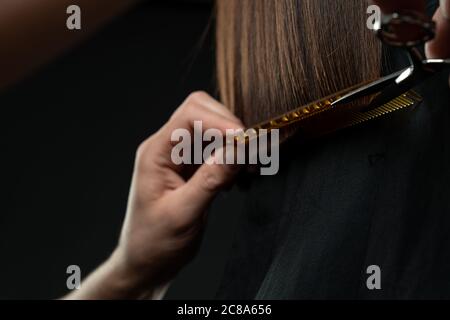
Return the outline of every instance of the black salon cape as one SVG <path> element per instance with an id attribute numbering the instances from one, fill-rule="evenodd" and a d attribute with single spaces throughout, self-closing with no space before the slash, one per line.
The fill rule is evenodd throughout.
<path id="1" fill-rule="evenodd" d="M 309 145 L 302 145 L 293 139 L 281 153 L 281 170 L 276 176 L 255 178 L 245 190 L 246 203 L 240 215 L 233 246 L 217 298 L 229 299 L 363 299 L 450 298 L 450 93 L 447 72 L 437 76 L 419 89 L 425 100 L 414 108 L 340 132 Z M 381 273 L 381 290 L 369 290 L 366 283 L 369 276 L 366 269 L 372 265 L 380 266 Z"/>

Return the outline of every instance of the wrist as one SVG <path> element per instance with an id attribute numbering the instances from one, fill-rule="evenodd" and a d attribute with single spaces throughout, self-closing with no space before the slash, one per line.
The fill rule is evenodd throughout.
<path id="1" fill-rule="evenodd" d="M 152 286 L 148 280 L 140 276 L 139 273 L 131 271 L 127 266 L 120 251 L 115 250 L 111 257 L 106 261 L 85 280 L 82 284 L 80 290 L 73 291 L 63 298 L 70 300 L 108 300 L 141 299 L 159 299 L 157 286 Z"/>
<path id="2" fill-rule="evenodd" d="M 124 254 L 123 254 L 118 247 L 104 264 L 107 275 L 108 274 L 110 290 L 117 293 L 117 295 L 124 296 L 134 299 L 152 299 L 156 289 L 151 278 L 146 274 L 138 271 L 130 266 Z"/>

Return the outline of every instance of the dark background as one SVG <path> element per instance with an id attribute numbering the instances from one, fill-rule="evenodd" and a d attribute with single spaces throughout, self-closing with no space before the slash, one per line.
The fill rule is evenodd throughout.
<path id="1" fill-rule="evenodd" d="M 116 244 L 125 210 L 135 151 L 139 143 L 159 128 L 190 92 L 200 89 L 215 93 L 212 27 L 212 5 L 206 1 L 148 1 L 111 23 L 84 43 L 45 67 L 0 96 L 1 197 L 0 232 L 0 299 L 37 299 L 56 298 L 66 293 L 66 267 L 72 264 L 80 265 L 84 277 L 107 257 Z M 219 197 L 212 209 L 208 228 L 198 258 L 179 275 L 168 294 L 169 299 L 213 298 L 221 277 L 230 244 L 236 201 L 240 202 L 239 195 L 226 194 Z"/>

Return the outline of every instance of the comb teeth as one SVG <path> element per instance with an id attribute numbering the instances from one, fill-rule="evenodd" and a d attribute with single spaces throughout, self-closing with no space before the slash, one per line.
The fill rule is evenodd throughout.
<path id="1" fill-rule="evenodd" d="M 423 100 L 419 94 L 412 90 L 411 90 L 403 94 L 402 95 L 379 107 L 369 111 L 365 112 L 360 112 L 356 111 L 351 114 L 349 121 L 345 127 L 353 126 L 385 115 L 413 105 Z"/>

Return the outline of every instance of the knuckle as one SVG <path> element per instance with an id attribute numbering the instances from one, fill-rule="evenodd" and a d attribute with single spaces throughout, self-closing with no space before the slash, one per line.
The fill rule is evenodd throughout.
<path id="1" fill-rule="evenodd" d="M 202 176 L 201 179 L 203 189 L 208 192 L 214 193 L 218 192 L 221 188 L 222 184 L 222 179 L 219 174 L 207 171 L 205 171 Z"/>
<path id="2" fill-rule="evenodd" d="M 146 153 L 146 141 L 145 141 L 141 143 L 140 144 L 137 149 L 136 152 L 136 157 L 137 159 L 141 159 L 143 158 L 145 153 Z"/>
<path id="3" fill-rule="evenodd" d="M 149 153 L 152 148 L 153 140 L 154 140 L 154 136 L 152 136 L 142 142 L 138 147 L 136 151 L 136 159 L 139 161 L 144 159 L 147 158 L 147 157 Z"/>
<path id="4" fill-rule="evenodd" d="M 185 107 L 188 108 L 195 108 L 199 106 L 199 102 L 200 103 L 207 97 L 207 93 L 202 91 L 195 91 L 188 96 L 184 104 Z"/>
<path id="5" fill-rule="evenodd" d="M 191 112 L 201 107 L 201 102 L 206 99 L 209 95 L 206 92 L 202 91 L 195 91 L 188 96 L 183 103 L 173 114 L 171 118 L 171 120 L 173 120 L 177 118 L 185 115 L 186 113 Z"/>
<path id="6" fill-rule="evenodd" d="M 202 101 L 209 97 L 209 95 L 204 91 L 194 91 L 188 96 L 188 100 L 190 100 L 194 102 L 197 102 Z"/>

